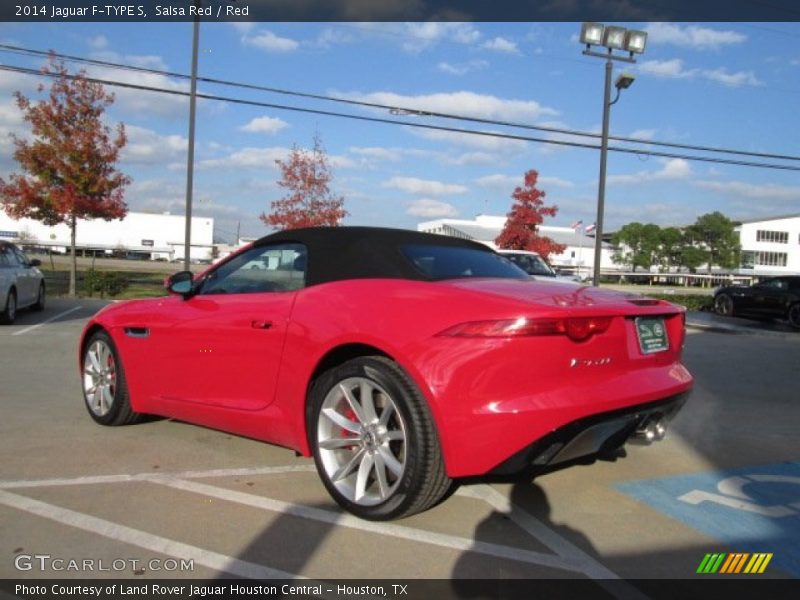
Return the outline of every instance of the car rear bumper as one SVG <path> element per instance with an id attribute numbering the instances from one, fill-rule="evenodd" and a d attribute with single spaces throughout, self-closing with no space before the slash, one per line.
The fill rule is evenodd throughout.
<path id="1" fill-rule="evenodd" d="M 578 419 L 564 425 L 522 449 L 492 469 L 489 473 L 497 475 L 506 475 L 540 469 L 584 457 L 619 448 L 640 430 L 650 419 L 659 419 L 665 423 L 669 422 L 685 403 L 691 392 L 687 391 L 664 399 L 601 413 Z"/>

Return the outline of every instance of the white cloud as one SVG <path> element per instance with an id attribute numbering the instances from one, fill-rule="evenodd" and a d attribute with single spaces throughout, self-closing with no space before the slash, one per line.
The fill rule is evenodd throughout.
<path id="1" fill-rule="evenodd" d="M 685 69 L 682 59 L 673 59 L 664 61 L 652 60 L 642 62 L 638 68 L 641 73 L 657 77 L 679 79 L 690 79 L 699 78 L 722 84 L 731 87 L 739 87 L 745 85 L 758 86 L 763 84 L 752 71 L 741 71 L 730 74 L 725 68 L 709 69 Z"/>
<path id="2" fill-rule="evenodd" d="M 359 93 L 355 92 L 343 93 L 333 91 L 329 94 L 345 98 L 423 111 L 447 113 L 484 118 L 499 118 L 507 120 L 521 120 L 534 121 L 544 117 L 558 115 L 558 111 L 532 100 L 503 99 L 496 96 L 465 91 L 416 95 L 405 95 L 389 92 Z"/>
<path id="3" fill-rule="evenodd" d="M 121 152 L 121 160 L 128 163 L 138 164 L 161 165 L 173 160 L 186 153 L 188 146 L 188 139 L 179 135 L 162 135 L 150 129 L 128 124 L 125 128 L 128 140 L 126 145 Z"/>
<path id="4" fill-rule="evenodd" d="M 288 126 L 288 123 L 278 118 L 266 116 L 261 116 L 253 119 L 245 125 L 240 127 L 240 130 L 251 133 L 259 133 L 274 134 Z"/>
<path id="5" fill-rule="evenodd" d="M 693 174 L 689 162 L 683 159 L 667 159 L 662 161 L 663 166 L 660 170 L 654 171 L 640 171 L 634 174 L 620 175 L 612 175 L 607 178 L 608 184 L 636 184 L 645 183 L 656 180 L 680 180 L 688 178 Z"/>
<path id="6" fill-rule="evenodd" d="M 756 86 L 763 84 L 755 75 L 752 71 L 742 71 L 734 73 L 728 73 L 726 69 L 722 68 L 711 70 L 706 70 L 702 71 L 702 76 L 710 80 L 732 87 L 739 87 L 743 85 Z"/>
<path id="7" fill-rule="evenodd" d="M 391 149 L 380 147 L 350 147 L 348 152 L 369 159 L 379 161 L 383 161 L 396 162 L 401 160 L 403 152 L 401 149 L 391 148 Z"/>
<path id="8" fill-rule="evenodd" d="M 413 135 L 434 141 L 449 143 L 455 145 L 502 153 L 512 153 L 524 151 L 527 147 L 527 142 L 522 140 L 510 139 L 488 135 L 473 134 L 447 131 L 420 129 L 416 128 L 408 128 Z M 494 133 L 488 131 L 485 133 Z"/>
<path id="9" fill-rule="evenodd" d="M 324 48 L 329 48 L 335 45 L 347 44 L 355 42 L 356 40 L 355 36 L 351 33 L 340 28 L 326 27 L 328 28 L 323 29 L 313 42 L 308 42 L 307 44 L 313 47 Z"/>
<path id="10" fill-rule="evenodd" d="M 774 200 L 783 200 L 796 202 L 800 195 L 800 186 L 789 186 L 773 184 L 754 184 L 738 181 L 728 181 L 724 182 L 708 181 L 698 181 L 694 184 L 700 188 L 716 192 L 721 194 L 737 196 L 751 199 Z"/>
<path id="11" fill-rule="evenodd" d="M 493 51 L 510 54 L 521 54 L 521 53 L 516 43 L 505 38 L 499 36 L 485 42 L 480 47 Z"/>
<path id="12" fill-rule="evenodd" d="M 286 160 L 292 150 L 285 147 L 245 147 L 222 157 L 207 159 L 198 162 L 198 168 L 231 168 L 235 169 L 250 168 L 260 168 L 277 169 L 276 160 Z M 348 157 L 336 155 L 327 155 L 328 164 L 333 168 L 354 168 L 360 165 Z"/>
<path id="13" fill-rule="evenodd" d="M 108 40 L 105 35 L 100 34 L 87 40 L 90 47 L 97 50 L 101 50 L 106 48 L 109 44 Z"/>
<path id="14" fill-rule="evenodd" d="M 484 176 L 477 179 L 474 181 L 480 186 L 486 188 L 499 190 L 499 189 L 512 191 L 522 183 L 522 177 L 518 176 L 505 175 L 501 174 L 494 174 L 492 175 Z"/>
<path id="15" fill-rule="evenodd" d="M 432 180 L 426 180 L 410 177 L 393 177 L 388 182 L 384 183 L 384 187 L 389 187 L 401 190 L 411 194 L 416 194 L 438 196 L 443 195 L 464 193 L 468 191 L 467 187 L 456 184 L 449 184 Z"/>
<path id="16" fill-rule="evenodd" d="M 299 42 L 289 38 L 280 37 L 268 30 L 262 30 L 254 31 L 248 30 L 241 36 L 241 41 L 244 45 L 254 47 L 268 52 L 281 53 L 291 52 L 295 50 L 299 47 Z"/>
<path id="17" fill-rule="evenodd" d="M 433 199 L 423 198 L 410 203 L 406 211 L 408 215 L 427 218 L 435 218 L 454 217 L 458 215 L 458 210 L 451 204 Z"/>
<path id="18" fill-rule="evenodd" d="M 539 176 L 538 181 L 542 186 L 546 186 L 564 188 L 572 188 L 576 185 L 572 182 L 558 177 L 546 176 Z"/>
<path id="19" fill-rule="evenodd" d="M 495 174 L 481 177 L 474 181 L 483 188 L 506 191 L 510 194 L 515 188 L 520 186 L 524 183 L 522 175 L 513 175 Z M 539 175 L 537 184 L 540 188 L 551 187 L 555 187 L 567 189 L 576 187 L 573 182 L 557 177 Z"/>
<path id="20" fill-rule="evenodd" d="M 115 105 L 124 110 L 138 115 L 145 114 L 153 114 L 172 117 L 186 114 L 188 103 L 187 96 L 116 87 L 112 90 L 115 96 Z M 91 65 L 85 69 L 90 76 L 100 79 L 111 80 L 134 85 L 189 93 L 189 83 L 182 80 L 176 80 L 160 74 Z M 159 70 L 168 70 L 168 66 L 161 57 L 154 55 L 123 55 L 110 51 L 102 51 L 89 54 L 92 58 Z"/>
<path id="21" fill-rule="evenodd" d="M 453 64 L 446 62 L 441 62 L 437 64 L 437 69 L 442 72 L 454 75 L 461 76 L 473 71 L 483 69 L 489 66 L 488 62 L 484 60 L 473 60 L 466 62 Z"/>
<path id="22" fill-rule="evenodd" d="M 689 77 L 693 75 L 683 69 L 683 61 L 679 59 L 672 59 L 663 61 L 655 60 L 649 60 L 641 62 L 639 66 L 639 71 L 643 73 L 659 77 L 678 78 Z"/>
<path id="23" fill-rule="evenodd" d="M 203 168 L 216 168 L 220 167 L 243 168 L 262 168 L 277 169 L 275 161 L 285 159 L 288 155 L 291 149 L 283 147 L 269 147 L 263 148 L 251 147 L 247 147 L 236 151 L 224 157 L 203 160 L 198 163 L 198 167 Z"/>
<path id="24" fill-rule="evenodd" d="M 671 23 L 657 22 L 648 25 L 646 29 L 648 36 L 648 43 L 657 44 L 669 44 L 701 50 L 712 49 L 718 49 L 723 46 L 742 43 L 748 39 L 746 35 L 730 30 L 717 30 L 695 25 L 683 26 Z"/>
<path id="25" fill-rule="evenodd" d="M 628 137 L 636 139 L 645 140 L 651 140 L 655 137 L 656 131 L 655 129 L 637 129 L 630 133 Z"/>
<path id="26" fill-rule="evenodd" d="M 414 53 L 420 52 L 434 45 L 440 41 L 446 40 L 462 44 L 475 44 L 480 38 L 482 34 L 470 23 L 428 21 L 419 23 L 406 23 L 402 24 L 405 36 L 402 46 L 404 50 Z"/>

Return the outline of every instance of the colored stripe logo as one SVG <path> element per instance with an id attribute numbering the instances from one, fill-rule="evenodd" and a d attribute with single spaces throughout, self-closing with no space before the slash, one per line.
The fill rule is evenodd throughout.
<path id="1" fill-rule="evenodd" d="M 742 573 L 749 574 L 760 574 L 765 572 L 767 566 L 773 557 L 773 553 L 710 553 L 705 555 L 696 572 L 700 574 L 738 574 Z"/>

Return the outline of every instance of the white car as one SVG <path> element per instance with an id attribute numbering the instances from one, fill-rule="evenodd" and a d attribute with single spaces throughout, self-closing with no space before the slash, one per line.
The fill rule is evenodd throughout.
<path id="1" fill-rule="evenodd" d="M 37 267 L 42 263 L 36 259 L 30 261 L 17 246 L 8 242 L 0 241 L 0 324 L 10 324 L 15 321 L 17 309 L 29 307 L 34 310 L 43 310 L 45 305 L 45 286 L 43 274 Z"/>
<path id="2" fill-rule="evenodd" d="M 517 266 L 526 272 L 534 279 L 540 279 L 550 281 L 560 281 L 574 283 L 581 283 L 581 279 L 576 275 L 564 276 L 557 274 L 553 268 L 536 252 L 521 250 L 508 250 L 500 249 L 496 251 L 501 255 L 510 260 Z"/>

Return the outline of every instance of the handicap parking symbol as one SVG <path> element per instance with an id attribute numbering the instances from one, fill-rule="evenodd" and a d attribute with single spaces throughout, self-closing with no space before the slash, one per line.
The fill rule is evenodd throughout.
<path id="1" fill-rule="evenodd" d="M 685 524 L 718 540 L 734 551 L 775 553 L 771 566 L 800 579 L 800 462 L 787 462 L 702 473 L 619 483 L 615 487 L 620 491 Z"/>

